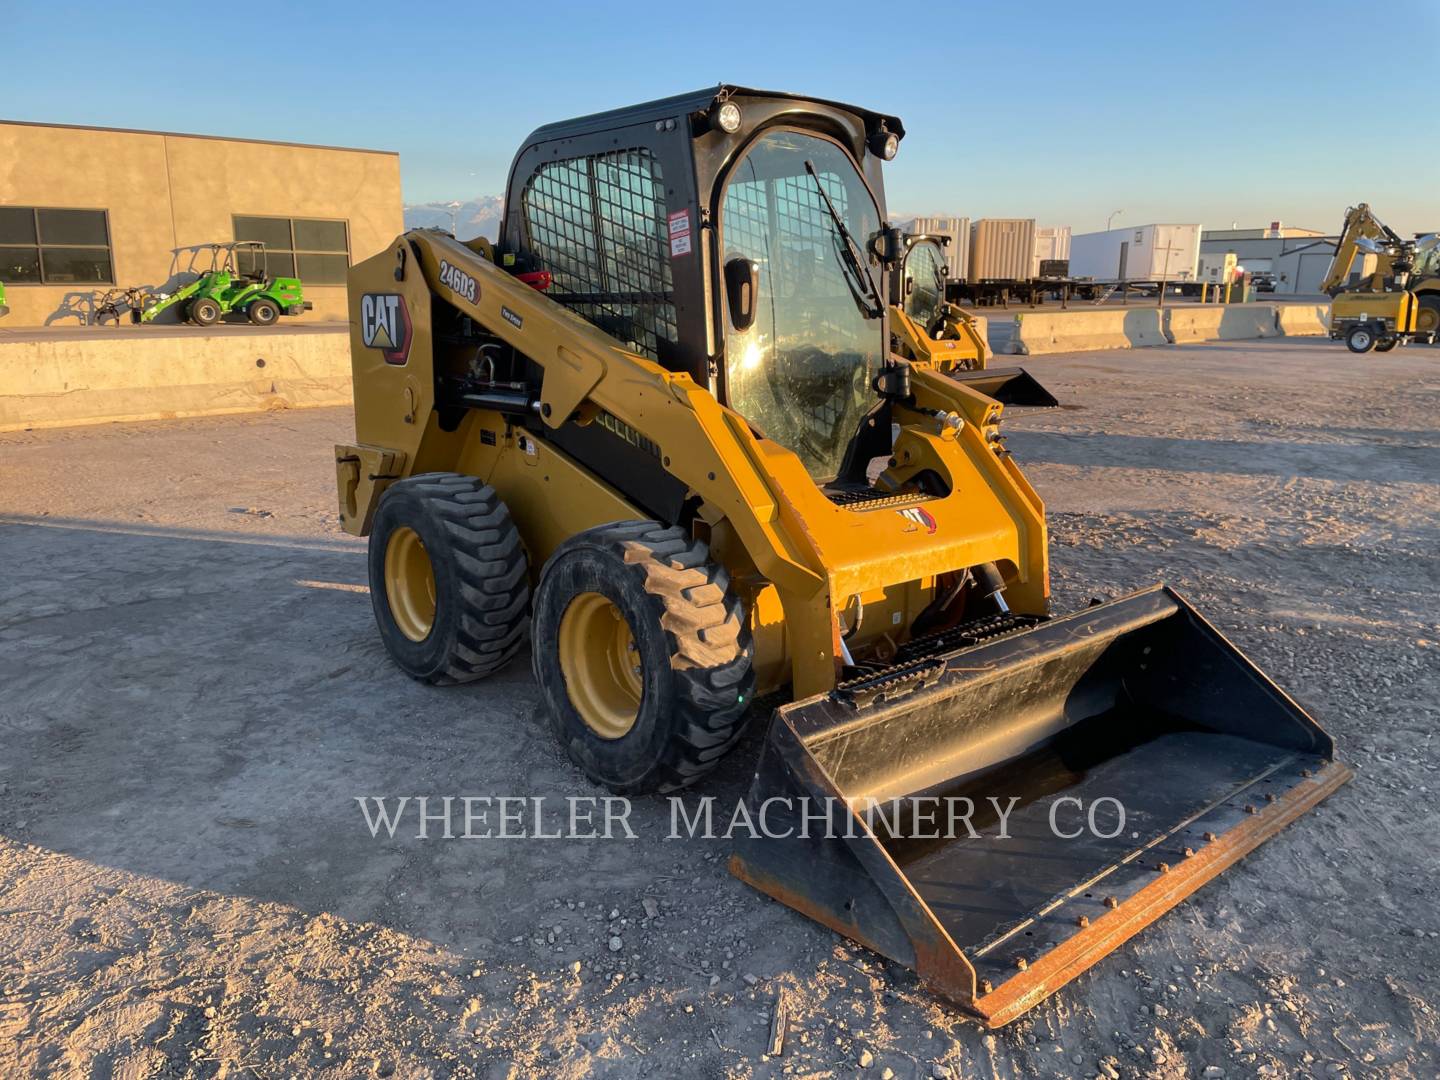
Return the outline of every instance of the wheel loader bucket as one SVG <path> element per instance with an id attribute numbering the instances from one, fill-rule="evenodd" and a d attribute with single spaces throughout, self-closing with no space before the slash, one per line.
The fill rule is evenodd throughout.
<path id="1" fill-rule="evenodd" d="M 1173 591 L 1158 587 L 1047 622 L 1002 616 L 918 643 L 890 669 L 776 711 L 745 808 L 756 827 L 738 842 L 730 867 L 741 879 L 846 936 L 914 970 L 930 987 L 997 1027 L 1027 1011 L 1331 793 L 1352 774 L 1333 758 L 1333 741 L 1306 713 Z"/>
<path id="2" fill-rule="evenodd" d="M 996 400 L 1005 405 L 1040 407 L 1058 407 L 1058 400 L 1023 368 L 1019 367 L 991 368 L 974 371 L 953 371 L 948 373 L 951 378 Z"/>

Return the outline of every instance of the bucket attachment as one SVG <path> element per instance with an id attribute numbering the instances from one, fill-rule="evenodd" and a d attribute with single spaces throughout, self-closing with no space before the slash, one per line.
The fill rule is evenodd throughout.
<path id="1" fill-rule="evenodd" d="M 916 971 L 935 990 L 997 1027 L 1029 1010 L 1342 785 L 1351 771 L 1333 759 L 1333 741 L 1305 712 L 1172 590 L 1159 586 L 1049 622 L 1005 617 L 919 641 L 890 668 L 776 710 L 746 807 L 759 834 L 740 838 L 730 868 L 740 878 L 838 932 Z"/>
<path id="2" fill-rule="evenodd" d="M 953 370 L 946 373 L 950 378 L 992 398 L 1002 404 L 1013 406 L 1057 407 L 1059 403 L 1041 384 L 1022 367 L 1008 367 L 969 371 Z"/>

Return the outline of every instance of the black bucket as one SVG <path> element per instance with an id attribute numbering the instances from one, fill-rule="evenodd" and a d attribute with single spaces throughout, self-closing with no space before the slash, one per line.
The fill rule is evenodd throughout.
<path id="1" fill-rule="evenodd" d="M 731 865 L 737 875 L 830 927 L 919 972 L 935 989 L 998 1025 L 1029 1009 L 1342 784 L 1350 772 L 1333 760 L 1333 741 L 1306 713 L 1173 591 L 1159 587 L 988 641 L 911 662 L 776 711 L 747 807 L 768 835 L 740 841 Z"/>
<path id="2" fill-rule="evenodd" d="M 1058 407 L 1058 400 L 1022 367 L 1005 367 L 980 370 L 952 370 L 947 372 L 948 377 L 992 398 L 1004 405 L 1036 407 Z"/>

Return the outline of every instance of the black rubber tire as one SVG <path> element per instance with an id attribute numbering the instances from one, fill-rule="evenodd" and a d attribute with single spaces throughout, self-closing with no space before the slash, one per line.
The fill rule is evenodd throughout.
<path id="1" fill-rule="evenodd" d="M 1416 319 L 1416 330 L 1423 333 L 1433 331 L 1440 333 L 1440 295 L 1429 293 L 1418 296 L 1419 309 Z"/>
<path id="2" fill-rule="evenodd" d="M 247 309 L 247 315 L 250 322 L 258 326 L 272 326 L 277 322 L 280 315 L 280 310 L 273 300 L 262 298 L 251 302 Z"/>
<path id="3" fill-rule="evenodd" d="M 1376 337 L 1373 331 L 1366 327 L 1357 326 L 1351 329 L 1346 335 L 1345 339 L 1347 347 L 1352 353 L 1365 354 L 1372 350 L 1376 344 Z"/>
<path id="4" fill-rule="evenodd" d="M 181 302 L 178 306 L 178 318 L 181 323 L 189 324 L 193 324 L 193 319 L 191 309 L 191 301 L 187 300 Z"/>
<path id="5" fill-rule="evenodd" d="M 1400 343 L 1398 339 L 1392 338 L 1377 342 L 1374 350 L 1378 353 L 1385 353 L 1394 350 Z"/>
<path id="6" fill-rule="evenodd" d="M 190 306 L 190 320 L 195 324 L 201 326 L 212 326 L 220 320 L 222 314 L 219 303 L 205 296 L 192 302 Z"/>
<path id="7" fill-rule="evenodd" d="M 517 528 L 494 489 L 477 478 L 449 473 L 428 473 L 397 481 L 385 491 L 377 508 L 369 538 L 368 566 L 372 606 L 385 648 L 400 668 L 416 679 L 438 685 L 464 683 L 495 673 L 514 657 L 525 644 L 530 602 L 528 559 Z M 414 530 L 424 544 L 435 580 L 436 610 L 429 634 L 421 641 L 413 641 L 400 630 L 390 609 L 385 582 L 385 553 L 392 533 L 403 526 Z"/>
<path id="8" fill-rule="evenodd" d="M 532 666 L 557 739 L 587 776 L 620 796 L 670 791 L 689 786 L 712 769 L 740 738 L 754 692 L 753 643 L 742 605 L 730 589 L 728 571 L 709 560 L 708 547 L 679 528 L 650 521 L 623 521 L 580 533 L 560 545 L 545 566 L 535 596 L 532 630 Z M 601 593 L 619 609 L 630 627 L 642 666 L 642 693 L 638 717 L 628 733 L 614 740 L 601 737 L 586 724 L 571 702 L 559 656 L 559 624 L 572 599 L 587 592 Z"/>

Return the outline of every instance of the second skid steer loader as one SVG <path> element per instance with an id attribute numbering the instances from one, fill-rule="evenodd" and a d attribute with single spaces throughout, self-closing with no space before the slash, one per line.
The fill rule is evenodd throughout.
<path id="1" fill-rule="evenodd" d="M 890 274 L 891 307 L 890 316 L 891 332 L 899 355 L 904 359 L 932 364 L 954 379 L 1006 405 L 1056 407 L 1057 400 L 1021 367 L 991 368 L 988 363 L 991 353 L 986 337 L 972 316 L 945 299 L 948 270 L 941 244 L 949 242 L 949 236 L 904 235 L 897 268 Z"/>
<path id="2" fill-rule="evenodd" d="M 778 899 L 915 970 L 935 989 L 995 1025 L 1030 1008 L 1334 790 L 1349 776 L 1320 727 L 1177 595 L 1162 587 L 1051 619 L 1044 507 L 999 435 L 1004 405 L 965 382 L 966 368 L 922 354 L 931 326 L 896 353 L 890 331 L 906 337 L 887 292 L 906 245 L 886 224 L 882 170 L 904 135 L 898 118 L 828 101 L 725 86 L 544 127 L 530 135 L 513 163 L 499 243 L 412 230 L 350 272 L 356 442 L 335 448 L 341 522 L 369 539 L 371 598 L 382 639 L 400 669 L 431 684 L 462 682 L 492 674 L 530 643 L 537 686 L 559 741 L 588 777 L 620 794 L 675 790 L 696 781 L 736 744 L 757 694 L 779 697 L 746 804 L 765 829 L 736 848 L 732 871 Z M 937 830 L 930 806 L 1005 808 L 1005 830 L 974 814 Z M 1096 827 L 1077 832 L 1054 811 L 1078 807 Z"/>

